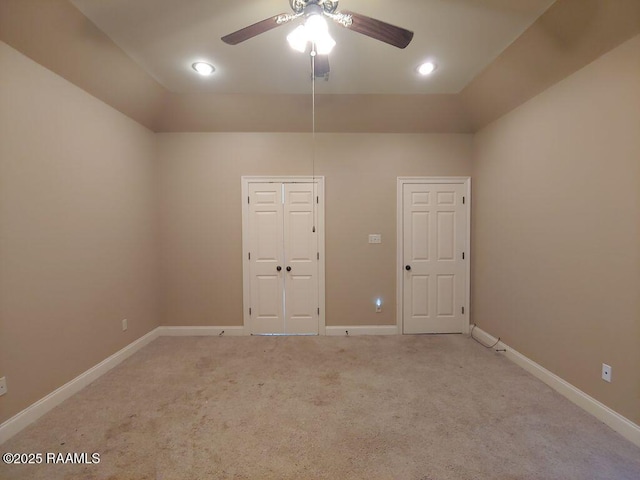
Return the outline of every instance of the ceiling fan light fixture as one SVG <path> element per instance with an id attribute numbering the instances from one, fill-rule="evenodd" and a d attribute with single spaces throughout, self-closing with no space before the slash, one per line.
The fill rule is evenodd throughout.
<path id="1" fill-rule="evenodd" d="M 326 21 L 322 15 L 318 14 L 311 14 L 307 19 L 305 23 L 306 28 L 308 33 L 308 38 L 312 41 L 321 37 L 328 33 L 328 26 Z"/>
<path id="2" fill-rule="evenodd" d="M 208 76 L 212 74 L 215 70 L 214 66 L 206 62 L 196 62 L 192 64 L 192 68 L 198 73 L 203 76 Z"/>
<path id="3" fill-rule="evenodd" d="M 317 54 L 322 55 L 328 55 L 336 44 L 335 40 L 327 33 L 325 35 L 319 38 L 315 41 L 315 45 Z"/>
<path id="4" fill-rule="evenodd" d="M 432 62 L 425 62 L 418 66 L 417 69 L 418 73 L 423 76 L 427 76 L 433 73 L 436 69 L 436 65 Z"/>
<path id="5" fill-rule="evenodd" d="M 328 55 L 336 44 L 335 40 L 329 34 L 327 22 L 322 14 L 311 14 L 307 19 L 305 24 L 306 28 L 308 41 L 315 45 L 316 52 L 321 55 Z"/>
<path id="6" fill-rule="evenodd" d="M 297 27 L 287 36 L 287 40 L 291 48 L 302 53 L 306 51 L 308 42 L 314 45 L 316 53 L 322 55 L 328 55 L 336 44 L 336 43 L 329 33 L 327 23 L 323 16 L 319 14 L 313 14 L 309 16 L 304 24 Z"/>
<path id="7" fill-rule="evenodd" d="M 305 25 L 300 25 L 287 36 L 287 40 L 292 49 L 304 53 L 307 47 L 308 38 L 308 34 Z"/>

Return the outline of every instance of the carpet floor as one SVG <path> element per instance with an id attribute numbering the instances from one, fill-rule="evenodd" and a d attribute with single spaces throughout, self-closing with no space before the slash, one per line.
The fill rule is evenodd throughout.
<path id="1" fill-rule="evenodd" d="M 99 463 L 45 463 L 33 465 L 0 465 L 0 478 L 40 480 L 75 479 L 90 480 L 306 479 L 429 480 L 468 479 L 640 480 L 640 449 L 505 358 L 461 335 L 433 336 L 307 337 L 160 337 L 1 446 L 0 452 L 80 453 L 99 454 Z"/>

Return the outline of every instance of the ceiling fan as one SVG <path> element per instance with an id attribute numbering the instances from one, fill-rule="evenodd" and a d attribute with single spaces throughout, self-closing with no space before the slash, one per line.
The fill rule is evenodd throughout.
<path id="1" fill-rule="evenodd" d="M 304 27 L 300 26 L 287 37 L 292 47 L 301 51 L 305 51 L 307 42 L 312 43 L 312 56 L 316 57 L 314 63 L 314 76 L 326 78 L 329 72 L 329 66 L 327 55 L 335 43 L 326 32 L 326 23 L 322 17 L 327 17 L 343 27 L 402 49 L 410 43 L 414 35 L 411 31 L 357 13 L 346 11 L 338 11 L 338 0 L 288 0 L 293 13 L 283 13 L 263 20 L 222 37 L 222 41 L 231 45 L 235 45 L 301 17 L 306 17 L 306 31 L 317 30 L 317 23 L 324 23 L 324 33 L 322 25 L 319 29 L 324 36 L 316 38 L 303 32 Z M 321 22 L 313 21 L 321 18 Z"/>

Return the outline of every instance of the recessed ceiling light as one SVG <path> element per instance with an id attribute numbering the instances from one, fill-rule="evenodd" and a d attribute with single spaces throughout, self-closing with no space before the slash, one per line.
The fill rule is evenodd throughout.
<path id="1" fill-rule="evenodd" d="M 436 65 L 432 62 L 426 62 L 422 64 L 417 68 L 418 73 L 424 76 L 427 76 L 434 72 L 436 68 Z"/>
<path id="2" fill-rule="evenodd" d="M 204 62 L 196 62 L 192 64 L 192 68 L 198 73 L 201 75 L 206 76 L 211 75 L 215 70 L 214 66 L 208 63 Z"/>

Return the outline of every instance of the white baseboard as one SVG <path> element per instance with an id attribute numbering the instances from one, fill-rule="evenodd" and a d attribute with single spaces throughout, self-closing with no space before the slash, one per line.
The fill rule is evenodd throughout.
<path id="1" fill-rule="evenodd" d="M 378 326 L 372 325 L 374 326 L 326 326 L 326 336 L 346 336 L 369 335 L 398 335 L 398 329 L 396 325 L 388 325 Z"/>
<path id="2" fill-rule="evenodd" d="M 101 362 L 60 387 L 1 424 L 0 425 L 0 445 L 39 418 L 110 370 L 155 339 L 161 336 L 219 336 L 223 331 L 225 336 L 236 336 L 244 334 L 244 327 L 196 327 L 158 327 L 142 337 L 128 345 Z"/>
<path id="3" fill-rule="evenodd" d="M 0 445 L 49 411 L 113 368 L 156 338 L 162 336 L 221 336 L 239 336 L 247 334 L 242 326 L 222 327 L 174 327 L 162 326 L 153 330 L 67 383 L 0 425 Z M 502 342 L 498 342 L 495 349 L 506 349 L 505 356 L 553 388 L 571 401 L 596 417 L 636 445 L 640 447 L 640 427 L 632 422 Z M 396 325 L 386 325 L 382 326 L 326 326 L 326 336 L 348 336 L 367 335 L 395 335 L 399 333 Z M 492 345 L 497 339 L 476 326 L 473 332 L 477 339 Z"/>
<path id="4" fill-rule="evenodd" d="M 116 366 L 156 338 L 158 334 L 157 328 L 128 345 L 101 362 L 50 393 L 0 425 L 0 445 L 36 420 Z"/>
<path id="5" fill-rule="evenodd" d="M 542 381 L 580 407 L 597 418 L 640 448 L 640 426 L 621 415 L 579 389 L 507 345 L 501 341 L 494 348 L 499 349 L 505 349 L 504 355 L 509 359 Z M 493 345 L 498 339 L 476 326 L 473 330 L 473 336 L 487 344 Z"/>
<path id="6" fill-rule="evenodd" d="M 162 326 L 158 328 L 158 336 L 239 336 L 248 335 L 243 326 L 232 326 L 228 327 L 216 326 Z M 325 327 L 325 335 L 330 336 L 346 336 L 347 330 L 351 336 L 360 335 L 395 335 L 399 333 L 396 325 L 386 325 L 384 326 L 329 326 Z"/>
<path id="7" fill-rule="evenodd" d="M 162 326 L 157 328 L 159 336 L 242 336 L 246 334 L 243 326 L 173 326 Z"/>

